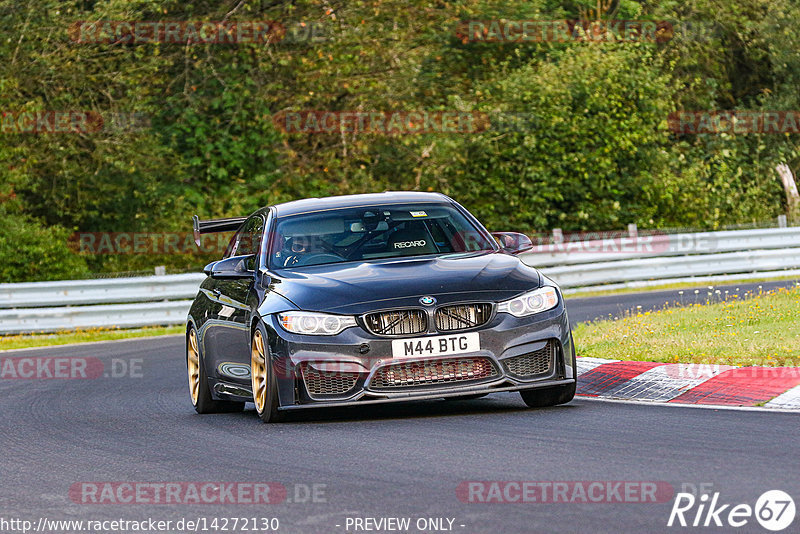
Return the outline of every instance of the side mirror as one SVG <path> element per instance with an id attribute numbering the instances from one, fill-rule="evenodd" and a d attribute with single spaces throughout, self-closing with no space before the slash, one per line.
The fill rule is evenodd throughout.
<path id="1" fill-rule="evenodd" d="M 253 267 L 255 260 L 255 255 L 250 255 L 246 256 L 238 256 L 225 259 L 210 263 L 203 268 L 206 275 L 216 279 L 238 279 L 253 278 L 255 274 Z"/>
<path id="2" fill-rule="evenodd" d="M 503 251 L 512 254 L 518 254 L 533 249 L 533 244 L 530 238 L 524 234 L 513 232 L 493 232 L 492 235 L 501 247 Z"/>

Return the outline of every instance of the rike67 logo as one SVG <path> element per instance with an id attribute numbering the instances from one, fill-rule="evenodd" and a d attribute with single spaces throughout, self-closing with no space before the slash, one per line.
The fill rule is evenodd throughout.
<path id="1" fill-rule="evenodd" d="M 713 495 L 703 494 L 698 498 L 690 493 L 677 493 L 669 518 L 667 526 L 698 527 L 707 527 L 712 526 L 721 527 L 725 526 L 737 528 L 747 525 L 753 518 L 764 528 L 771 531 L 782 531 L 791 525 L 795 517 L 796 510 L 794 501 L 790 495 L 780 490 L 771 490 L 762 494 L 756 501 L 754 506 L 745 503 L 734 505 L 727 503 L 723 504 L 719 501 L 720 493 L 716 491 Z"/>

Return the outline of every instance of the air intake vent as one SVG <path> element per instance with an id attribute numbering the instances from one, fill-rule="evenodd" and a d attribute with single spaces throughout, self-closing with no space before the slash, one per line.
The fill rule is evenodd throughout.
<path id="1" fill-rule="evenodd" d="M 373 390 L 391 390 L 429 386 L 475 382 L 499 376 L 498 372 L 491 360 L 485 357 L 464 357 L 458 358 L 435 360 L 406 362 L 388 365 L 377 370 L 370 383 L 369 388 Z"/>
<path id="2" fill-rule="evenodd" d="M 359 377 L 359 373 L 352 372 L 332 371 L 320 371 L 305 363 L 301 369 L 302 377 L 308 393 L 312 398 L 331 396 L 340 396 L 349 392 L 354 388 Z"/>
<path id="3" fill-rule="evenodd" d="M 553 340 L 549 340 L 543 348 L 533 352 L 510 358 L 503 360 L 503 363 L 512 375 L 522 378 L 526 378 L 541 375 L 549 374 L 552 368 L 556 348 L 556 344 Z"/>
<path id="4" fill-rule="evenodd" d="M 410 310 L 398 310 L 368 314 L 365 318 L 366 324 L 370 331 L 378 335 L 399 336 L 422 333 L 427 331 L 427 316 L 425 312 L 421 310 L 412 309 Z"/>
<path id="5" fill-rule="evenodd" d="M 487 303 L 481 303 L 477 304 L 468 304 L 447 306 L 437 309 L 435 315 L 437 331 L 444 332 L 462 330 L 478 327 L 488 322 L 491 317 L 492 311 L 492 305 Z"/>

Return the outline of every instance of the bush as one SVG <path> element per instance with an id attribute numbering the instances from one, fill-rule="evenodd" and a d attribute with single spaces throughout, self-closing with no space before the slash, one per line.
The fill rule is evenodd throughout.
<path id="1" fill-rule="evenodd" d="M 0 278 L 0 282 L 18 282 L 67 279 L 84 276 L 89 271 L 83 258 L 76 254 L 69 248 L 68 241 L 70 231 L 60 226 L 46 227 L 35 220 L 20 215 L 8 215 L 0 213 Z"/>

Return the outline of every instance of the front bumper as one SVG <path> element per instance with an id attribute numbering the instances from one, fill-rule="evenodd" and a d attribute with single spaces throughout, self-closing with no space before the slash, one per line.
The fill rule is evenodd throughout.
<path id="1" fill-rule="evenodd" d="M 282 329 L 273 315 L 264 317 L 270 336 L 271 352 L 278 383 L 280 408 L 286 410 L 313 407 L 356 405 L 431 399 L 569 385 L 576 380 L 574 353 L 567 314 L 562 301 L 555 309 L 529 317 L 517 318 L 509 314 L 498 313 L 485 325 L 473 331 L 480 335 L 480 350 L 464 354 L 414 359 L 395 360 L 392 356 L 392 341 L 399 338 L 376 336 L 360 326 L 350 328 L 335 336 L 310 336 L 291 334 Z M 417 372 L 424 367 L 440 371 L 443 367 L 451 371 L 445 381 L 427 380 L 407 386 L 376 387 L 376 378 L 380 372 L 384 378 L 389 367 L 393 369 L 399 364 L 406 364 Z M 551 360 L 548 368 L 529 376 L 516 375 L 509 361 L 551 349 Z M 309 376 L 334 380 L 346 376 L 349 380 L 346 391 L 330 393 L 310 386 Z M 470 378 L 467 362 L 491 363 L 492 373 Z M 430 332 L 430 336 L 444 335 Z"/>
<path id="2" fill-rule="evenodd" d="M 308 404 L 298 404 L 278 407 L 279 410 L 295 410 L 300 409 L 367 405 L 393 403 L 407 401 L 435 400 L 452 397 L 461 397 L 467 395 L 519 391 L 525 389 L 534 389 L 566 386 L 575 383 L 575 379 L 570 379 L 538 381 L 534 384 L 529 384 L 525 386 L 463 388 L 453 388 L 433 393 L 410 393 L 402 395 L 398 394 L 385 398 L 361 398 L 342 401 L 320 401 Z"/>

